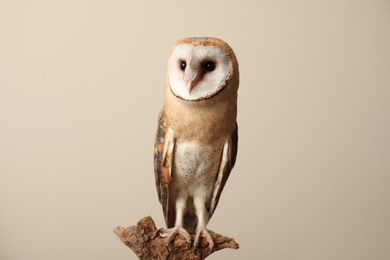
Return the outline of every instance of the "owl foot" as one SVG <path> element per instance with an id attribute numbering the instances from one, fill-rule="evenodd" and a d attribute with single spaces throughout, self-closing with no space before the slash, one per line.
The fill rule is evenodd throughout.
<path id="1" fill-rule="evenodd" d="M 210 248 L 209 254 L 211 254 L 213 252 L 214 248 L 214 242 L 209 232 L 213 232 L 211 231 L 210 231 L 205 228 L 198 228 L 196 232 L 196 234 L 194 242 L 194 253 L 196 254 L 199 247 L 200 241 L 202 236 L 205 237 L 208 243 L 208 247 Z"/>
<path id="2" fill-rule="evenodd" d="M 165 247 L 169 250 L 168 248 L 170 244 L 171 243 L 172 243 L 177 235 L 180 234 L 186 239 L 189 245 L 190 246 L 192 242 L 191 237 L 187 231 L 184 228 L 180 227 L 176 227 L 167 229 L 164 228 L 160 229 L 160 234 L 161 236 L 165 236 L 167 237 Z"/>

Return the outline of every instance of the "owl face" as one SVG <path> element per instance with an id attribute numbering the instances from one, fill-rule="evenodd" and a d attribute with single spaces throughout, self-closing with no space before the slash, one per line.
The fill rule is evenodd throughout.
<path id="1" fill-rule="evenodd" d="M 231 77 L 233 70 L 233 64 L 229 54 L 230 48 L 226 43 L 221 40 L 213 38 L 187 38 L 178 41 L 172 50 L 168 65 L 168 83 L 171 91 L 175 96 L 184 100 L 194 101 L 206 99 L 210 98 L 224 89 Z"/>

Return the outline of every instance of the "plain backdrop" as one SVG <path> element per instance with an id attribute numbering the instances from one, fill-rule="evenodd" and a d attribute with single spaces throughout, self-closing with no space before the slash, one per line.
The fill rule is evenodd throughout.
<path id="1" fill-rule="evenodd" d="M 163 103 L 166 64 L 170 48 L 177 39 L 190 36 L 211 36 L 223 39 L 234 49 L 240 65 L 241 79 L 239 94 L 239 150 L 237 162 L 208 228 L 235 238 L 240 245 L 240 250 L 223 250 L 208 259 L 327 260 L 390 260 L 390 2 L 385 0 L 347 1 L 82 1 L 9 1 L 1 0 L 0 5 L 0 260 L 137 259 L 113 232 L 114 227 L 134 225 L 141 217 L 152 215 L 159 228 L 165 224 L 155 188 L 153 169 L 153 145 L 158 113 Z"/>

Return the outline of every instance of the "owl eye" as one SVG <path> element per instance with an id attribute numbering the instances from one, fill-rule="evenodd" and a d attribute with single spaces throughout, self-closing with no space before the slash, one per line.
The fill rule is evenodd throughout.
<path id="1" fill-rule="evenodd" d="M 210 71 L 209 72 L 214 70 L 215 68 L 216 67 L 214 62 L 210 61 L 209 61 L 205 63 L 204 68 L 206 71 Z"/>
<path id="2" fill-rule="evenodd" d="M 185 61 L 181 61 L 180 65 L 180 69 L 183 71 L 185 70 L 186 66 L 186 62 Z"/>

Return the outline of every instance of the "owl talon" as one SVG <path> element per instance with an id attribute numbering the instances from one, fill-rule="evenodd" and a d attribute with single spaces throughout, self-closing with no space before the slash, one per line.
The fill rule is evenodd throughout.
<path id="1" fill-rule="evenodd" d="M 157 234 L 161 237 L 166 237 L 164 235 L 163 228 L 159 228 L 161 229 L 158 229 Z"/>
<path id="2" fill-rule="evenodd" d="M 175 239 L 178 234 L 181 234 L 187 241 L 190 246 L 192 242 L 191 237 L 188 232 L 184 229 L 180 227 L 173 227 L 175 228 L 165 229 L 160 229 L 160 235 L 161 237 L 161 232 L 162 230 L 162 234 L 166 236 L 167 237 L 166 240 L 165 246 L 169 252 L 169 246 Z"/>
<path id="3" fill-rule="evenodd" d="M 199 228 L 196 233 L 195 239 L 194 242 L 194 254 L 196 255 L 199 248 L 200 240 L 201 242 L 201 238 L 203 235 L 206 239 L 208 243 L 208 247 L 210 248 L 209 254 L 211 254 L 214 250 L 214 242 L 208 230 L 204 228 Z"/>
<path id="4" fill-rule="evenodd" d="M 197 244 L 194 244 L 194 254 L 197 255 L 197 252 L 198 248 L 199 248 Z"/>

